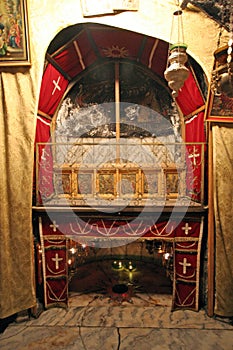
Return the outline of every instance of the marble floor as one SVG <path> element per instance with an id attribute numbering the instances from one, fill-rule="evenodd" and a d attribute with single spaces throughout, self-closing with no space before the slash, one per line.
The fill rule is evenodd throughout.
<path id="1" fill-rule="evenodd" d="M 100 275 L 95 278 L 100 280 L 96 290 L 89 287 L 91 277 L 87 278 L 87 274 L 81 273 L 78 277 L 87 281 L 81 284 L 81 288 L 77 288 L 74 278 L 71 285 L 68 308 L 51 308 L 42 312 L 38 318 L 30 318 L 27 314 L 19 316 L 0 335 L 0 350 L 112 350 L 165 350 L 169 349 L 176 350 L 233 350 L 233 326 L 229 319 L 209 318 L 203 308 L 198 312 L 186 310 L 171 311 L 171 296 L 169 292 L 169 284 L 166 279 L 161 279 L 162 294 L 154 293 L 149 280 L 146 288 L 146 280 L 144 279 L 144 287 L 137 288 L 124 300 L 115 298 L 108 292 L 103 292 Z M 130 278 L 132 283 L 140 287 L 142 280 L 139 274 Z M 124 281 L 125 276 L 122 274 L 120 282 Z M 140 274 L 148 279 L 145 273 Z M 102 273 L 106 274 L 106 270 L 102 269 Z"/>

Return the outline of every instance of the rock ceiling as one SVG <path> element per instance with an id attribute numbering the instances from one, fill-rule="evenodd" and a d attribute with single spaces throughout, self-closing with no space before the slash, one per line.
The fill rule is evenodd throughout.
<path id="1" fill-rule="evenodd" d="M 230 9 L 232 8 L 233 4 L 232 5 L 232 0 L 202 0 L 194 1 L 196 0 L 191 1 L 185 0 L 181 2 L 181 7 L 184 9 L 190 5 L 188 4 L 190 4 L 198 8 L 208 15 L 211 19 L 215 20 L 219 25 L 223 27 L 227 30 L 229 31 L 229 27 Z"/>

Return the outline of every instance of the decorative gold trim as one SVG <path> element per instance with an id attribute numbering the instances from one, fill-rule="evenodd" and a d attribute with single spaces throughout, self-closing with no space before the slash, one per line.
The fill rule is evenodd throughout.
<path id="1" fill-rule="evenodd" d="M 196 291 L 196 288 L 193 289 L 187 296 L 184 300 L 182 304 L 179 297 L 179 294 L 177 293 L 176 292 L 177 292 L 177 290 L 175 286 L 175 293 L 176 293 L 178 298 L 179 302 L 179 304 L 175 303 L 177 307 L 185 307 L 183 306 L 187 307 L 192 305 L 193 304 L 193 300 L 191 303 L 187 304 L 185 304 L 186 300 Z"/>
<path id="2" fill-rule="evenodd" d="M 196 293 L 196 308 L 198 311 L 199 305 L 199 297 L 200 279 L 200 257 L 201 253 L 202 239 L 203 235 L 204 221 L 204 217 L 201 217 L 200 231 L 199 236 L 198 246 L 197 255 L 197 269 L 196 267 L 197 273 L 197 282 Z"/>
<path id="3" fill-rule="evenodd" d="M 46 282 L 46 283 L 48 287 L 48 292 L 50 291 L 52 295 L 54 295 L 55 298 L 52 298 L 49 294 L 49 297 L 52 301 L 61 302 L 66 300 L 66 298 L 61 299 L 61 297 L 59 297 L 58 298 L 55 294 L 52 289 L 50 285 Z M 60 294 L 60 296 L 62 296 L 64 294 L 66 287 L 67 289 L 68 281 Z"/>
<path id="4" fill-rule="evenodd" d="M 175 237 L 175 242 L 186 242 L 191 241 L 195 242 L 193 241 L 197 242 L 199 241 L 199 237 Z"/>
<path id="5" fill-rule="evenodd" d="M 60 271 L 56 272 L 49 268 L 49 267 L 48 263 L 47 266 L 46 264 L 47 268 L 49 271 L 50 272 L 53 274 L 52 276 L 47 275 L 46 278 L 48 278 L 55 277 L 53 275 L 59 275 L 59 277 L 63 276 L 58 274 L 60 274 L 67 271 L 65 270 L 67 269 L 64 269 Z"/>
<path id="6" fill-rule="evenodd" d="M 194 281 L 189 281 L 187 280 L 194 278 L 192 277 L 196 276 L 196 269 L 193 274 L 189 276 L 185 276 L 177 273 L 176 275 L 180 278 L 175 279 L 177 280 L 175 281 L 190 282 L 195 282 L 196 285 L 196 277 Z"/>
<path id="7" fill-rule="evenodd" d="M 61 242 L 65 241 L 65 239 L 64 235 L 43 235 L 44 239 L 45 239 L 49 242 L 50 241 L 52 245 L 54 243 L 51 241 L 54 241 L 52 240 L 57 241 L 59 238 L 61 241 L 57 243 L 63 243 Z"/>
<path id="8" fill-rule="evenodd" d="M 39 217 L 39 233 L 41 244 L 41 248 L 42 254 L 41 252 L 42 258 L 42 268 L 43 282 L 44 298 L 44 302 L 46 308 L 47 306 L 47 302 L 46 285 L 46 272 L 45 274 L 46 269 L 45 254 L 44 239 L 43 234 L 43 230 L 42 217 Z"/>

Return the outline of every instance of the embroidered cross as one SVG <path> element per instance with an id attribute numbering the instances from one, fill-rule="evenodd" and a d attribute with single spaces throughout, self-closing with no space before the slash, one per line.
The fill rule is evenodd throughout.
<path id="1" fill-rule="evenodd" d="M 187 222 L 183 228 L 182 226 L 182 230 L 186 231 L 184 232 L 186 236 L 187 235 L 189 234 L 189 230 L 193 229 L 192 228 L 192 226 L 191 228 Z"/>
<path id="2" fill-rule="evenodd" d="M 193 158 L 193 165 L 194 165 L 198 164 L 196 162 L 196 157 L 197 159 L 200 155 L 201 154 L 195 152 L 197 151 L 195 146 L 194 145 L 193 154 L 191 154 L 190 153 L 189 158 Z"/>
<path id="3" fill-rule="evenodd" d="M 51 228 L 53 228 L 53 232 L 56 232 L 58 227 L 60 226 L 56 224 L 56 221 L 53 221 L 53 224 L 50 225 Z"/>
<path id="4" fill-rule="evenodd" d="M 56 90 L 56 89 L 60 91 L 61 91 L 61 87 L 59 86 L 60 76 L 59 76 L 57 80 L 58 81 L 53 80 L 54 88 L 52 92 L 52 95 L 54 95 L 54 94 Z"/>
<path id="5" fill-rule="evenodd" d="M 189 264 L 187 261 L 187 258 L 185 258 L 184 257 L 183 262 L 179 262 L 179 264 L 183 266 L 183 274 L 186 274 L 187 270 L 188 265 L 189 266 L 192 266 L 190 262 Z"/>
<path id="6" fill-rule="evenodd" d="M 55 262 L 55 267 L 57 271 L 59 268 L 59 261 L 62 261 L 63 259 L 64 258 L 59 258 L 58 253 L 56 253 L 55 256 L 55 258 L 51 258 L 53 259 L 51 260 Z"/>

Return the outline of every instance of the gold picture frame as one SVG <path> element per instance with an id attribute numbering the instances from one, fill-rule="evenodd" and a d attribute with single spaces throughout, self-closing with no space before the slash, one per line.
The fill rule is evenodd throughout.
<path id="1" fill-rule="evenodd" d="M 1 1 L 0 4 L 0 66 L 4 67 L 13 66 L 31 66 L 30 53 L 28 27 L 28 17 L 27 4 L 26 0 L 12 0 L 9 2 Z"/>

